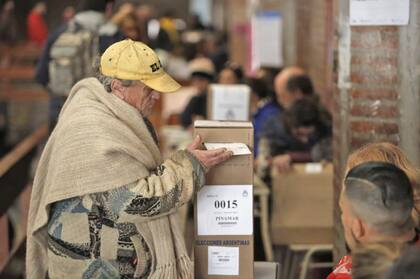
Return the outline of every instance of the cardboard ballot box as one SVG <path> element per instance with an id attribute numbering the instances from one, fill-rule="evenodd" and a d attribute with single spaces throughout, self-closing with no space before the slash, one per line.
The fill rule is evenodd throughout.
<path id="1" fill-rule="evenodd" d="M 253 147 L 253 128 L 250 122 L 196 121 L 194 125 L 194 133 L 200 135 L 208 149 L 220 147 L 221 144 L 234 151 L 235 155 L 227 161 L 213 168 L 206 176 L 206 183 L 197 193 L 194 203 L 195 219 L 195 232 L 194 255 L 195 279 L 201 279 L 212 278 L 216 279 L 227 278 L 253 279 L 253 157 L 252 153 Z"/>
<path id="2" fill-rule="evenodd" d="M 237 121 L 248 121 L 250 117 L 250 102 L 251 90 L 249 86 L 244 84 L 236 85 L 231 85 L 211 84 L 207 99 L 207 119 L 212 120 Z"/>
<path id="3" fill-rule="evenodd" d="M 272 168 L 272 207 L 271 230 L 272 240 L 274 244 L 329 244 L 333 243 L 333 169 L 331 164 L 324 165 L 318 164 L 294 164 L 292 171 L 287 173 L 279 173 L 276 169 Z"/>

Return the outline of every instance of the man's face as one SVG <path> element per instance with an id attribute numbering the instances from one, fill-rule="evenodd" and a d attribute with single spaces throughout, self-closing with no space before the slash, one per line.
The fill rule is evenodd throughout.
<path id="1" fill-rule="evenodd" d="M 341 219 L 343 226 L 344 230 L 344 234 L 346 242 L 352 250 L 355 247 L 358 242 L 358 240 L 354 232 L 354 226 L 357 221 L 352 211 L 351 206 L 343 191 L 342 192 L 340 196 L 339 204 L 341 211 Z"/>
<path id="2" fill-rule="evenodd" d="M 160 98 L 160 93 L 152 89 L 144 84 L 140 82 L 136 81 L 131 86 L 123 88 L 124 101 L 136 108 L 144 117 L 148 117 L 151 113 L 156 102 Z"/>
<path id="3" fill-rule="evenodd" d="M 279 91 L 278 97 L 279 95 L 279 101 L 283 108 L 287 109 L 291 107 L 296 100 L 295 96 L 287 91 L 286 89 Z"/>

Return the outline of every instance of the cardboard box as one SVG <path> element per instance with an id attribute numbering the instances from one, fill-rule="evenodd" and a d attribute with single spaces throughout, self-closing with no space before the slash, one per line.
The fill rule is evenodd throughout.
<path id="1" fill-rule="evenodd" d="M 250 118 L 250 98 L 251 90 L 249 86 L 244 84 L 238 85 L 231 85 L 211 84 L 207 99 L 207 119 L 211 120 L 230 121 L 248 121 Z"/>
<path id="2" fill-rule="evenodd" d="M 333 223 L 333 168 L 331 164 L 323 166 L 319 164 L 295 164 L 292 171 L 288 173 L 279 173 L 276 169 L 272 169 L 272 205 L 271 232 L 273 244 L 329 244 L 333 243 L 334 224 Z"/>
<path id="3" fill-rule="evenodd" d="M 215 279 L 230 278 L 235 279 L 239 278 L 248 279 L 253 279 L 253 218 L 252 209 L 253 195 L 252 191 L 253 175 L 253 157 L 252 153 L 248 155 L 235 156 L 211 170 L 206 177 L 206 185 L 197 194 L 194 202 L 195 224 L 194 261 L 196 279 L 203 279 L 210 278 Z M 251 123 L 246 122 L 195 121 L 194 126 L 194 134 L 199 134 L 204 142 L 217 143 L 244 143 L 253 151 L 253 128 Z M 229 234 L 216 234 L 215 231 L 220 230 L 212 227 L 215 218 L 201 218 L 205 216 L 203 208 L 207 208 L 202 204 L 210 204 L 207 199 L 215 198 L 220 206 L 219 195 L 224 196 L 227 192 L 239 190 L 239 194 L 234 198 L 239 200 L 240 212 L 220 210 L 224 213 L 240 214 L 240 221 L 229 227 L 229 224 L 219 231 L 229 231 Z M 223 266 L 224 256 L 229 261 L 237 255 L 236 261 L 236 271 L 228 268 L 223 276 L 219 271 L 225 267 L 217 268 L 218 258 Z M 237 226 L 245 223 L 250 230 L 244 235 L 235 235 Z M 247 201 L 246 216 L 243 210 L 242 198 Z M 198 228 L 199 223 L 203 225 L 210 224 L 204 231 L 203 227 Z M 224 200 L 223 205 L 228 206 L 232 201 Z M 214 191 L 211 195 L 206 196 L 207 191 Z M 249 189 L 245 193 L 244 188 Z M 249 219 L 244 220 L 244 216 Z M 225 217 L 229 215 L 220 215 Z M 215 215 L 207 215 L 213 217 Z"/>

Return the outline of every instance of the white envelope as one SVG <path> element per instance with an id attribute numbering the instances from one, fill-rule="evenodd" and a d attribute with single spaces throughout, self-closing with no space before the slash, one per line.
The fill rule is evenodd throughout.
<path id="1" fill-rule="evenodd" d="M 251 152 L 247 145 L 243 143 L 204 143 L 204 147 L 205 146 L 207 150 L 212 150 L 220 148 L 225 148 L 228 150 L 233 152 L 233 155 L 247 155 L 251 154 Z"/>

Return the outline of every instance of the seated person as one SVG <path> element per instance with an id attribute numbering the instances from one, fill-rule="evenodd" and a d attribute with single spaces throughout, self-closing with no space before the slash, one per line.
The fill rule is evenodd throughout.
<path id="1" fill-rule="evenodd" d="M 411 214 L 413 207 L 413 195 L 412 186 L 409 179 L 404 171 L 392 164 L 383 162 L 375 162 L 371 161 L 360 164 L 349 170 L 344 181 L 339 203 L 342 212 L 341 219 L 343 224 L 345 240 L 350 250 L 354 249 L 359 244 L 379 242 L 391 242 L 413 244 L 419 245 L 419 236 L 416 230 Z M 336 268 L 326 279 L 341 279 L 352 278 L 352 259 L 350 255 L 343 257 Z"/>
<path id="2" fill-rule="evenodd" d="M 260 107 L 258 111 L 254 116 L 255 123 L 254 127 L 255 139 L 254 145 L 255 147 L 254 152 L 254 156 L 258 156 L 259 150 L 259 140 L 261 137 L 261 133 L 263 128 L 267 122 L 273 119 L 277 120 L 281 115 L 283 108 L 284 104 L 282 104 L 283 96 L 287 95 L 286 88 L 287 83 L 290 78 L 294 76 L 304 74 L 304 71 L 300 68 L 293 66 L 284 69 L 275 76 L 273 85 L 274 93 L 272 97 L 271 97 Z"/>
<path id="3" fill-rule="evenodd" d="M 215 72 L 213 63 L 209 59 L 205 58 L 197 58 L 191 61 L 189 66 L 191 73 L 191 85 L 197 90 L 197 95 L 193 96 L 185 108 L 181 115 L 181 125 L 185 128 L 190 127 L 194 120 L 198 118 L 205 119 L 207 112 L 207 93 L 210 85 L 213 80 Z"/>
<path id="4" fill-rule="evenodd" d="M 307 162 L 314 161 L 311 152 L 317 144 L 331 136 L 331 131 L 322 121 L 318 105 L 312 101 L 307 99 L 303 99 L 296 102 L 277 119 L 277 123 L 265 127 L 259 145 L 260 152 L 258 156 L 258 175 L 263 178 L 267 178 L 267 167 L 271 165 L 276 167 L 283 172 L 289 170 L 291 163 L 298 162 Z"/>

